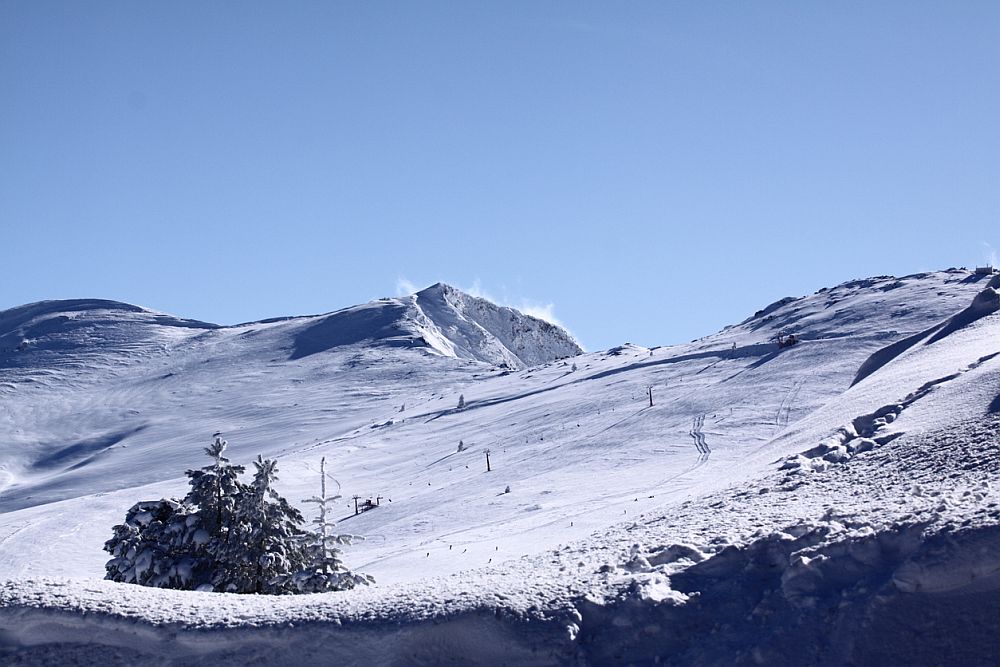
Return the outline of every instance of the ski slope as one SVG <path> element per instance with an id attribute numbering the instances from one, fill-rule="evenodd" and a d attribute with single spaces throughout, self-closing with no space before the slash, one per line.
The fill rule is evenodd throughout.
<path id="1" fill-rule="evenodd" d="M 334 644 L 345 661 L 409 664 L 443 655 L 493 664 L 610 663 L 659 659 L 676 664 L 788 664 L 790 645 L 820 651 L 820 611 L 841 616 L 837 646 L 810 659 L 818 665 L 873 660 L 887 649 L 872 633 L 875 598 L 904 620 L 914 611 L 905 598 L 932 589 L 957 610 L 984 604 L 954 592 L 994 576 L 996 454 L 992 448 L 1000 395 L 995 280 L 958 270 L 853 281 L 804 297 L 783 299 L 725 330 L 687 344 L 649 349 L 625 343 L 608 351 L 583 353 L 563 330 L 439 285 L 405 299 L 386 299 L 325 315 L 219 327 L 107 301 L 51 302 L 0 313 L 0 576 L 13 581 L 0 599 L 1 646 L 26 659 L 53 651 L 52 626 L 87 660 L 145 660 L 137 632 L 173 661 L 207 653 L 280 664 L 289 645 L 304 655 Z M 368 538 L 346 552 L 349 566 L 376 576 L 375 588 L 341 594 L 274 599 L 150 590 L 101 582 L 110 529 L 135 501 L 184 494 L 184 469 L 203 465 L 200 450 L 216 432 L 228 439 L 233 462 L 246 463 L 258 454 L 279 458 L 279 490 L 292 501 L 315 494 L 320 456 L 341 485 L 344 531 Z M 157 627 L 201 628 L 218 645 L 168 639 Z M 930 656 L 911 643 L 895 653 L 919 664 Z M 355 516 L 354 497 L 379 499 L 379 507 Z M 802 342 L 780 349 L 773 339 L 791 332 Z M 258 645 L 240 633 L 250 627 L 265 631 Z M 290 623 L 311 627 L 310 635 L 278 630 Z M 102 641 L 93 640 L 92 617 L 107 630 Z M 783 624 L 795 632 L 760 633 Z M 976 558 L 958 546 L 976 543 Z"/>

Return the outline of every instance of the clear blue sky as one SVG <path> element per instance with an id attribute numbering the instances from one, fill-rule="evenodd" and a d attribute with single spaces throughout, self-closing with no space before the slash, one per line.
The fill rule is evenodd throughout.
<path id="1" fill-rule="evenodd" d="M 737 321 L 779 297 L 805 293 L 855 277 L 977 264 L 1000 239 L 1000 2 L 894 2 L 65 2 L 2 0 L 0 6 L 0 309 L 41 299 L 89 296 L 123 300 L 219 324 L 331 310 L 440 280 L 481 290 L 513 305 L 547 306 L 592 350 L 631 340 L 648 346 L 685 341 Z"/>

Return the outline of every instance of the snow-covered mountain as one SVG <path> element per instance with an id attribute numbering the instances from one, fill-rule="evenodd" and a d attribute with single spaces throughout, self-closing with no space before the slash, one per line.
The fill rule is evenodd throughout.
<path id="1" fill-rule="evenodd" d="M 480 361 L 513 369 L 517 369 L 579 354 L 583 351 L 569 334 L 559 327 L 511 308 L 496 305 L 484 299 L 471 296 L 444 283 L 438 283 L 409 297 L 384 299 L 316 318 L 296 334 L 291 358 L 296 359 L 345 345 L 363 342 L 370 344 L 389 346 L 424 347 L 450 357 Z"/>
<path id="2" fill-rule="evenodd" d="M 573 338 L 562 328 L 508 307 L 500 307 L 485 299 L 471 296 L 446 284 L 438 283 L 406 299 L 412 311 L 408 313 L 425 339 L 436 349 L 447 355 L 505 365 L 514 369 L 538 365 L 584 352 Z"/>
<path id="3" fill-rule="evenodd" d="M 174 343 L 192 330 L 201 332 L 219 329 L 241 330 L 253 325 L 275 325 L 270 328 L 287 336 L 280 342 L 293 360 L 351 345 L 423 347 L 448 357 L 475 360 L 517 369 L 579 354 L 583 351 L 566 331 L 545 321 L 472 296 L 441 282 L 413 295 L 401 298 L 388 298 L 318 316 L 280 318 L 234 327 L 228 327 L 180 318 L 120 302 L 90 299 L 39 302 L 0 312 L 0 366 L 36 367 L 64 362 L 67 351 L 94 355 L 148 351 Z"/>
<path id="4" fill-rule="evenodd" d="M 85 358 L 96 362 L 113 354 L 119 361 L 128 357 L 130 353 L 140 353 L 191 332 L 215 329 L 217 325 L 178 318 L 125 303 L 94 299 L 78 299 L 33 303 L 0 312 L 0 368 L 40 369 L 49 365 L 59 366 L 69 362 L 79 362 Z"/>
<path id="5" fill-rule="evenodd" d="M 0 465 L 0 494 L 16 478 L 20 483 L 1 497 L 8 504 L 44 502 L 61 496 L 67 486 L 104 491 L 133 483 L 161 479 L 159 470 L 149 467 L 150 448 L 167 461 L 183 448 L 174 418 L 181 414 L 204 433 L 273 428 L 282 423 L 292 430 L 322 414 L 326 423 L 360 419 L 375 404 L 406 386 L 410 390 L 445 381 L 474 361 L 502 369 L 517 369 L 582 353 L 580 348 L 562 328 L 439 283 L 407 298 L 387 298 L 317 316 L 278 318 L 228 327 L 179 318 L 129 304 L 99 300 L 48 301 L 0 311 L 0 396 L 6 398 L 4 420 L 12 427 L 8 441 L 17 444 Z M 267 378 L 275 373 L 292 387 L 301 386 L 300 400 L 289 406 L 281 400 L 259 400 L 274 389 Z M 36 399 L 44 394 L 55 400 L 46 417 L 39 417 Z M 110 470 L 88 464 L 115 451 Z M 336 397 L 344 392 L 371 400 L 370 405 Z M 236 421 L 219 400 L 237 409 Z M 33 426 L 28 434 L 21 425 L 26 422 Z M 301 372 L 312 377 L 285 377 Z"/>
<path id="6" fill-rule="evenodd" d="M 62 655 L 87 663 L 213 660 L 274 664 L 335 655 L 339 663 L 430 664 L 447 659 L 488 664 L 988 664 L 997 649 L 992 592 L 1000 577 L 1000 502 L 993 488 L 1000 466 L 995 444 L 1000 433 L 1000 280 L 959 269 L 852 281 L 802 297 L 786 297 L 717 333 L 680 346 L 650 348 L 629 345 L 583 354 L 565 331 L 442 285 L 325 315 L 219 327 L 109 302 L 48 302 L 5 311 L 0 319 L 0 575 L 11 579 L 0 594 L 0 649 L 26 661 Z M 371 590 L 277 599 L 152 590 L 103 582 L 103 542 L 134 501 L 183 494 L 183 469 L 202 465 L 200 449 L 218 431 L 229 440 L 233 460 L 245 464 L 259 453 L 280 458 L 280 491 L 294 501 L 314 494 L 319 457 L 325 456 L 346 497 L 381 498 L 381 507 L 356 516 L 345 498 L 343 530 L 369 537 L 346 554 L 350 564 L 378 579 Z"/>

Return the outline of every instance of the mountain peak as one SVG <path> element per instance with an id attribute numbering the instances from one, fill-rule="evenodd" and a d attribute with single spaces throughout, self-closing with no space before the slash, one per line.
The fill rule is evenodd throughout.
<path id="1" fill-rule="evenodd" d="M 462 292 L 448 283 L 439 281 L 422 290 L 418 291 L 417 294 L 432 293 L 439 292 L 443 293 L 452 292 Z"/>
<path id="2" fill-rule="evenodd" d="M 484 298 L 473 296 L 444 283 L 439 282 L 411 296 L 418 326 L 432 325 L 433 329 L 424 336 L 433 347 L 450 356 L 469 358 L 516 367 L 531 366 L 582 353 L 582 349 L 564 329 L 506 306 L 496 304 Z"/>
<path id="3" fill-rule="evenodd" d="M 533 366 L 582 353 L 582 349 L 564 329 L 550 323 L 480 297 L 473 296 L 445 283 L 439 282 L 409 296 L 379 300 L 337 311 L 314 320 L 296 336 L 292 358 L 300 358 L 351 344 L 428 348 L 443 356 L 473 360 L 515 368 Z"/>

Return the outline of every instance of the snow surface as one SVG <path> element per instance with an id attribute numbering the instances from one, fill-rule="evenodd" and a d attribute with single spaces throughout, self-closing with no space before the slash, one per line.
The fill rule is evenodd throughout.
<path id="1" fill-rule="evenodd" d="M 0 313 L 0 573 L 9 580 L 0 593 L 0 647 L 12 663 L 183 664 L 207 658 L 228 664 L 337 660 L 338 664 L 603 664 L 663 662 L 669 664 L 990 664 L 999 644 L 993 591 L 1000 580 L 1000 513 L 995 488 L 1000 407 L 1000 323 L 991 279 L 958 269 L 899 278 L 875 277 L 776 302 L 739 324 L 685 345 L 648 349 L 629 344 L 585 355 L 563 330 L 439 284 L 403 299 L 385 299 L 327 315 L 218 327 L 110 301 L 44 302 Z M 342 486 L 344 531 L 368 537 L 346 553 L 349 566 L 376 576 L 376 587 L 337 594 L 276 598 L 153 590 L 101 581 L 110 529 L 135 501 L 184 494 L 184 469 L 203 465 L 201 448 L 218 431 L 229 440 L 233 462 L 245 464 L 258 454 L 279 457 L 279 491 L 292 500 L 315 495 L 321 456 Z M 381 497 L 380 507 L 355 517 L 350 496 Z M 779 349 L 773 338 L 790 332 L 802 342 Z"/>

